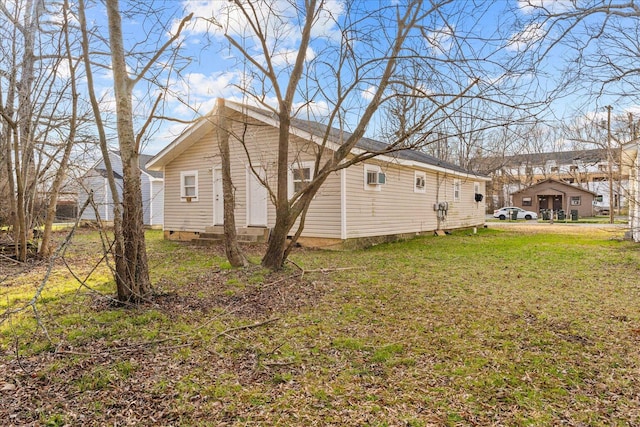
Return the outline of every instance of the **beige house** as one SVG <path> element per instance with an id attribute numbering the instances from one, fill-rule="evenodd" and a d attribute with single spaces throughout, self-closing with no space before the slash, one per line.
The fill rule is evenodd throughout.
<path id="1" fill-rule="evenodd" d="M 488 177 L 475 174 L 417 151 L 404 150 L 374 158 L 338 171 L 329 176 L 312 201 L 299 242 L 304 245 L 323 247 L 348 243 L 372 243 L 441 230 L 450 230 L 484 225 L 485 219 L 484 192 Z M 229 101 L 222 102 L 208 115 L 193 125 L 146 164 L 149 169 L 163 172 L 165 181 L 164 214 L 164 238 L 186 240 L 219 230 L 223 220 L 223 202 L 220 158 L 217 139 L 216 118 L 223 107 L 230 136 L 232 180 L 235 190 L 235 219 L 240 232 L 250 229 L 265 229 L 266 235 L 275 222 L 275 210 L 268 190 L 256 177 L 257 172 L 275 192 L 278 131 L 278 122 L 270 112 Z M 339 147 L 346 133 L 312 122 L 293 118 L 291 129 L 290 166 L 288 184 L 290 195 L 314 175 L 314 159 L 324 141 L 324 155 L 329 155 Z M 351 155 L 367 151 L 383 150 L 386 144 L 363 137 Z"/>
<path id="2" fill-rule="evenodd" d="M 536 212 L 540 212 L 545 210 L 562 211 L 568 216 L 573 211 L 577 211 L 578 217 L 584 217 L 593 216 L 593 203 L 597 194 L 577 186 L 571 185 L 564 182 L 553 179 L 547 179 L 538 183 L 511 194 L 514 206 L 520 207 L 524 209 Z"/>

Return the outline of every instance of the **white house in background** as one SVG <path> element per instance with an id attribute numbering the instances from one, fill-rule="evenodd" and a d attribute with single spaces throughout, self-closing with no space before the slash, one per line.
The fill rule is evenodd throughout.
<path id="1" fill-rule="evenodd" d="M 623 146 L 622 155 L 622 163 L 625 173 L 628 173 L 629 178 L 628 193 L 627 197 L 628 201 L 630 236 L 635 242 L 640 242 L 640 161 L 638 152 L 640 141 L 637 140 Z"/>
<path id="2" fill-rule="evenodd" d="M 89 207 L 82 213 L 81 220 L 95 220 L 99 218 L 103 221 L 113 221 L 114 215 L 113 211 L 114 205 L 113 196 L 108 183 L 104 160 L 100 160 L 80 178 L 78 194 L 78 205 L 80 209 L 87 200 L 89 192 L 93 191 L 93 198 L 98 211 Z M 164 187 L 164 181 L 162 172 L 147 170 L 145 165 L 154 156 L 140 154 L 139 159 L 141 171 L 141 185 L 143 204 L 144 224 L 150 226 L 159 226 L 163 225 Z M 123 172 L 122 161 L 118 151 L 110 151 L 109 156 L 121 199 L 122 193 L 122 176 Z"/>
<path id="3" fill-rule="evenodd" d="M 306 246 L 327 247 L 347 243 L 357 245 L 390 240 L 438 230 L 449 230 L 485 225 L 485 207 L 483 197 L 488 177 L 476 174 L 418 151 L 405 150 L 379 156 L 331 174 L 311 202 L 299 243 Z M 223 222 L 223 202 L 221 178 L 221 165 L 216 132 L 217 115 L 224 112 L 231 135 L 244 136 L 245 147 L 235 138 L 230 137 L 232 179 L 235 191 L 235 219 L 240 232 L 261 228 L 267 232 L 275 223 L 275 210 L 267 191 L 249 166 L 249 155 L 255 171 L 275 190 L 278 135 L 278 120 L 271 112 L 229 101 L 220 100 L 214 110 L 189 128 L 147 164 L 149 170 L 162 171 L 165 177 L 164 222 L 165 238 L 187 240 L 198 238 L 202 234 L 215 232 Z M 324 153 L 329 157 L 349 135 L 344 132 L 313 122 L 293 118 L 291 125 L 288 190 L 291 195 L 314 175 L 314 159 L 328 131 L 328 138 Z M 384 143 L 363 137 L 351 154 L 385 149 Z"/>

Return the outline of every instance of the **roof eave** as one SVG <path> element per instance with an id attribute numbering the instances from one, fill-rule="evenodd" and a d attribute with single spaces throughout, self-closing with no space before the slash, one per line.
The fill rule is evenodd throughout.
<path id="1" fill-rule="evenodd" d="M 198 121 L 188 128 L 155 156 L 145 165 L 146 169 L 154 171 L 162 171 L 164 167 L 197 141 L 201 137 L 215 128 L 212 119 L 215 115 L 217 107 L 213 111 L 199 119 Z"/>

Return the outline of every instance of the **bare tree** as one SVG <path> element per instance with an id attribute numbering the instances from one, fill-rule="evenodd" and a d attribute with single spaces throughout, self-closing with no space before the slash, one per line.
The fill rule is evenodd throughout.
<path id="1" fill-rule="evenodd" d="M 0 156 L 2 163 L 0 177 L 3 206 L 10 206 L 9 222 L 12 226 L 18 260 L 24 260 L 27 256 L 27 245 L 32 237 L 32 232 L 44 222 L 44 240 L 40 247 L 40 255 L 46 255 L 50 248 L 51 225 L 55 216 L 58 194 L 63 183 L 78 117 L 76 108 L 73 79 L 66 72 L 67 66 L 73 68 L 67 7 L 38 1 L 28 0 L 11 4 L 0 3 L 0 30 L 3 41 L 0 62 Z M 42 18 L 46 15 L 59 16 L 60 20 Z"/>
<path id="2" fill-rule="evenodd" d="M 479 82 L 472 69 L 446 55 L 443 37 L 456 39 L 447 22 L 447 7 L 458 3 L 447 0 L 427 3 L 417 0 L 392 6 L 373 6 L 369 3 L 349 2 L 340 5 L 346 9 L 335 15 L 328 8 L 332 3 L 319 0 L 309 0 L 304 2 L 287 2 L 286 10 L 279 8 L 280 3 L 267 1 L 251 2 L 234 1 L 217 16 L 210 18 L 241 58 L 239 65 L 244 71 L 244 80 L 239 86 L 246 102 L 272 112 L 279 128 L 276 185 L 263 178 L 262 183 L 267 188 L 276 211 L 276 217 L 262 265 L 272 269 L 280 269 L 303 231 L 307 211 L 314 196 L 331 173 L 381 155 L 404 149 L 421 147 L 433 140 L 433 125 L 439 121 L 443 111 L 452 109 L 455 101 L 464 99 Z M 288 174 L 296 158 L 290 138 L 291 122 L 297 118 L 319 119 L 311 113 L 315 105 L 325 106 L 322 116 L 324 135 L 313 150 L 314 161 L 313 174 L 290 196 L 288 187 Z M 431 107 L 402 124 L 384 149 L 365 151 L 354 155 L 353 150 L 369 128 L 382 118 L 380 108 L 393 100 L 406 113 L 416 101 L 428 103 Z M 417 83 L 404 79 L 407 70 L 434 77 Z M 334 150 L 328 147 L 336 133 L 343 135 L 341 145 Z M 458 81 L 449 80 L 448 75 L 454 68 Z M 433 38 L 431 30 L 437 26 L 441 37 Z M 424 52 L 435 52 L 427 58 Z M 331 29 L 330 34 L 318 29 Z M 461 46 L 458 55 L 465 51 Z M 295 47 L 288 46 L 294 40 Z"/>
<path id="3" fill-rule="evenodd" d="M 192 17 L 187 15 L 180 23 L 176 32 L 147 56 L 139 57 L 125 50 L 122 29 L 121 13 L 118 0 L 106 2 L 109 31 L 108 47 L 111 60 L 110 66 L 113 72 L 118 144 L 123 164 L 123 181 L 122 204 L 116 199 L 114 213 L 114 240 L 115 276 L 118 299 L 124 302 L 140 302 L 149 298 L 151 293 L 145 240 L 140 179 L 139 158 L 141 141 L 156 108 L 161 100 L 160 95 L 153 104 L 148 118 L 136 135 L 134 128 L 133 88 L 143 79 L 157 80 L 157 71 L 151 70 L 166 51 L 173 47 L 173 43 L 179 39 L 181 30 Z M 92 68 L 90 44 L 84 2 L 79 0 L 79 14 L 82 32 L 84 58 L 89 92 L 99 134 L 103 156 L 108 171 L 111 190 L 114 197 L 118 194 L 112 168 L 109 162 L 106 131 L 101 115 L 99 102 L 95 94 Z M 127 67 L 127 57 L 139 61 L 132 68 L 138 72 L 131 77 Z"/>
<path id="4" fill-rule="evenodd" d="M 73 43 L 71 39 L 71 31 L 70 27 L 71 17 L 71 13 L 68 0 L 64 0 L 62 7 L 62 29 L 61 34 L 63 38 L 61 56 L 63 56 L 69 72 L 70 115 L 64 132 L 59 133 L 64 136 L 65 140 L 60 151 L 61 155 L 58 164 L 51 186 L 48 192 L 48 198 L 49 202 L 47 205 L 41 242 L 39 250 L 39 254 L 44 257 L 48 257 L 53 253 L 52 235 L 53 225 L 56 215 L 57 200 L 67 174 L 67 168 L 73 147 L 75 143 L 77 131 L 79 124 L 77 80 L 76 71 L 79 62 L 72 54 Z"/>
<path id="5" fill-rule="evenodd" d="M 229 142 L 229 133 L 226 115 L 224 100 L 220 99 L 217 104 L 218 115 L 217 116 L 216 131 L 222 166 L 224 225 L 225 247 L 227 259 L 233 267 L 239 267 L 247 265 L 247 260 L 238 244 L 235 217 L 234 213 L 235 205 L 235 191 L 231 176 L 231 164 Z"/>

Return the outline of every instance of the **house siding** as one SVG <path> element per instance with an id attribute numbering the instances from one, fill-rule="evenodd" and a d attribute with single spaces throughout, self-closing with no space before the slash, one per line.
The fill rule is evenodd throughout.
<path id="1" fill-rule="evenodd" d="M 386 183 L 380 186 L 380 191 L 365 191 L 365 168 L 376 163 L 355 165 L 347 170 L 347 208 L 346 212 L 347 222 L 347 238 L 358 238 L 374 236 L 424 232 L 434 230 L 476 226 L 484 223 L 484 202 L 475 202 L 474 181 L 458 178 L 461 182 L 461 192 L 460 201 L 453 201 L 453 178 L 444 174 L 426 170 L 426 193 L 414 193 L 415 168 L 378 164 L 386 175 Z M 448 201 L 449 209 L 444 219 L 439 222 L 434 203 Z M 479 182 L 481 193 L 484 193 L 484 182 Z"/>
<path id="2" fill-rule="evenodd" d="M 324 238 L 332 238 L 341 239 L 340 190 L 340 173 L 332 173 L 327 179 L 316 195 L 310 206 L 305 222 L 305 227 L 301 236 L 310 236 Z M 290 232 L 293 234 L 295 229 Z"/>
<path id="3" fill-rule="evenodd" d="M 475 185 L 478 184 L 480 193 L 484 196 L 486 192 L 486 183 L 475 179 L 471 177 L 460 177 L 441 173 L 437 175 L 437 179 L 440 183 L 440 197 L 439 201 L 447 201 L 449 209 L 445 218 L 441 223 L 439 228 L 446 229 L 465 228 L 483 225 L 485 222 L 485 217 L 486 207 L 484 197 L 481 202 L 475 202 Z M 459 179 L 460 185 L 460 193 L 458 201 L 454 199 L 454 181 Z"/>
<path id="4" fill-rule="evenodd" d="M 114 204 L 113 197 L 107 179 L 95 170 L 91 170 L 82 179 L 80 189 L 78 192 L 78 205 L 80 209 L 87 201 L 90 191 L 93 191 L 93 202 L 95 206 L 89 205 L 86 207 L 80 218 L 83 220 L 96 221 L 99 219 L 103 221 L 112 221 L 114 216 L 113 210 Z M 120 198 L 122 195 L 122 181 L 117 179 L 116 183 Z"/>
<path id="5" fill-rule="evenodd" d="M 149 205 L 151 210 L 150 215 L 150 220 L 149 224 L 157 226 L 158 225 L 162 226 L 164 221 L 163 216 L 164 194 L 164 184 L 162 180 L 155 179 L 150 181 L 151 192 L 152 196 Z"/>
<path id="6" fill-rule="evenodd" d="M 629 223 L 631 231 L 632 240 L 636 242 L 640 242 L 640 164 L 640 160 L 636 152 L 636 156 L 631 167 L 629 191 L 631 201 L 629 211 Z"/>
<path id="7" fill-rule="evenodd" d="M 204 232 L 208 226 L 214 225 L 214 210 L 213 187 L 214 171 L 221 167 L 220 159 L 215 131 L 210 131 L 164 168 L 165 183 L 164 206 L 165 215 L 164 230 L 181 231 Z M 311 207 L 305 221 L 305 227 L 302 235 L 327 238 L 340 238 L 340 182 L 339 173 L 330 175 L 311 203 Z M 278 140 L 277 129 L 265 126 L 250 126 L 246 131 L 239 121 L 231 121 L 231 134 L 239 135 L 245 133 L 248 148 L 253 154 L 251 159 L 253 166 L 263 168 L 266 178 L 274 192 L 277 190 L 276 159 Z M 230 142 L 231 172 L 235 190 L 235 211 L 236 225 L 240 227 L 248 226 L 247 197 L 247 171 L 249 164 L 244 148 L 231 137 Z M 180 199 L 180 171 L 198 171 L 198 200 L 187 203 Z M 290 162 L 296 164 L 314 160 L 313 156 L 305 153 L 309 143 L 293 136 L 291 141 Z M 275 208 L 269 199 L 267 205 L 267 227 L 275 226 Z"/>
<path id="8" fill-rule="evenodd" d="M 141 194 L 143 202 L 143 224 L 151 224 L 151 210 L 150 206 L 151 194 L 151 186 L 148 174 L 141 173 Z"/>
<path id="9" fill-rule="evenodd" d="M 181 231 L 204 231 L 206 226 L 213 225 L 213 169 L 214 165 L 213 158 L 214 154 L 213 149 L 214 145 L 212 137 L 214 133 L 209 133 L 190 147 L 180 156 L 164 168 L 164 230 Z M 181 198 L 181 183 L 180 174 L 184 171 L 198 171 L 198 180 L 197 184 L 198 192 L 197 200 L 187 202 Z"/>

